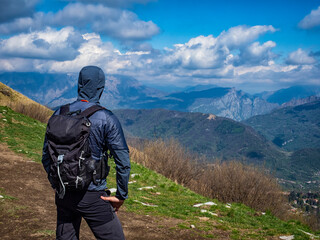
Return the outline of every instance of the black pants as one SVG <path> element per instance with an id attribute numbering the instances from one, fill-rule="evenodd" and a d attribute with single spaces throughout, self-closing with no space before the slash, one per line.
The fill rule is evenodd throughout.
<path id="1" fill-rule="evenodd" d="M 82 217 L 84 218 L 92 231 L 96 239 L 107 240 L 123 240 L 125 239 L 120 221 L 116 215 L 113 208 L 109 202 L 101 199 L 100 196 L 106 196 L 105 191 L 97 192 L 90 191 L 82 192 L 69 192 L 67 191 L 63 199 L 59 199 L 56 195 L 57 215 L 57 220 L 56 239 L 61 240 L 78 240 L 79 236 L 80 226 Z"/>

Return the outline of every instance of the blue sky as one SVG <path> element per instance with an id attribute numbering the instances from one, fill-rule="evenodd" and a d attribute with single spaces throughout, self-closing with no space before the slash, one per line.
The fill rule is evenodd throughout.
<path id="1" fill-rule="evenodd" d="M 122 74 L 131 76 L 145 84 L 163 86 L 182 86 L 201 84 L 214 84 L 222 86 L 233 86 L 251 92 L 270 90 L 301 84 L 320 84 L 320 1 L 315 0 L 293 1 L 295 0 L 245 1 L 227 0 L 223 1 L 207 0 L 170 0 L 17 0 L 1 0 L 0 5 L 0 72 L 18 71 L 23 72 L 28 71 L 60 73 L 78 72 L 84 65 L 98 65 L 108 74 Z"/>

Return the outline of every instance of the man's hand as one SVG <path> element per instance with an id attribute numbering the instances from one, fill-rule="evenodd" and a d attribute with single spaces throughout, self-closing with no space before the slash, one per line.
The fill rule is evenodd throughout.
<path id="1" fill-rule="evenodd" d="M 104 197 L 106 196 L 101 196 L 102 199 L 110 202 L 110 203 L 114 208 L 116 213 L 117 213 L 119 209 L 122 205 L 124 202 L 124 200 L 121 200 L 114 196 Z"/>

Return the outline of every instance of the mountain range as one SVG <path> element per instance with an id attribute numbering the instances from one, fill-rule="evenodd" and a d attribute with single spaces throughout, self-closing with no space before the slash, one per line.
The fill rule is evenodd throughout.
<path id="1" fill-rule="evenodd" d="M 282 184 L 290 189 L 318 189 L 320 182 L 320 106 L 320 100 L 313 102 L 297 106 L 278 109 L 268 114 L 253 117 L 241 123 L 227 118 L 220 117 L 210 114 L 181 112 L 161 109 L 140 110 L 128 109 L 122 109 L 113 111 L 119 119 L 127 135 L 144 139 L 167 138 L 176 138 L 187 148 L 193 151 L 207 156 L 207 161 L 224 160 L 238 160 L 265 166 L 272 171 Z"/>
<path id="2" fill-rule="evenodd" d="M 148 109 L 161 108 L 171 110 L 176 110 L 186 112 L 197 112 L 208 113 L 223 117 L 229 118 L 239 121 L 244 120 L 256 115 L 266 114 L 279 107 L 287 102 L 294 101 L 302 97 L 320 96 L 320 87 L 310 86 L 298 86 L 273 92 L 266 92 L 259 94 L 252 95 L 233 88 L 220 87 L 213 85 L 201 85 L 189 87 L 182 91 L 173 93 L 167 93 L 154 88 L 148 87 L 142 84 L 134 78 L 122 75 L 107 75 L 105 89 L 100 102 L 104 106 L 110 109 Z M 69 74 L 27 73 L 7 72 L 0 74 L 0 81 L 36 101 L 51 108 L 55 108 L 61 105 L 75 100 L 77 95 L 77 74 Z"/>

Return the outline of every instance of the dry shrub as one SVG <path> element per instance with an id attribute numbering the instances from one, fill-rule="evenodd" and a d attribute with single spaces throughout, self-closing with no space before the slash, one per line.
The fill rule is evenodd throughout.
<path id="1" fill-rule="evenodd" d="M 53 111 L 46 107 L 30 99 L 18 92 L 10 88 L 4 84 L 0 82 L 0 105 L 9 107 L 15 111 L 21 113 L 30 117 L 38 120 L 46 124 L 48 120 L 51 115 L 52 115 Z"/>
<path id="2" fill-rule="evenodd" d="M 235 202 L 242 203 L 255 209 L 261 211 L 269 211 L 278 216 L 284 217 L 287 211 L 287 207 L 285 197 L 274 177 L 266 173 L 266 171 L 255 166 L 251 166 L 235 161 L 230 161 L 217 164 L 205 169 L 199 180 L 199 185 L 200 191 L 206 193 L 206 196 L 218 199 L 223 202 Z"/>
<path id="3" fill-rule="evenodd" d="M 320 216 L 315 214 L 309 214 L 311 215 L 304 216 L 302 220 L 299 220 L 302 222 L 307 225 L 314 231 L 320 231 Z"/>
<path id="4" fill-rule="evenodd" d="M 53 112 L 52 110 L 40 104 L 34 103 L 29 103 L 13 102 L 9 101 L 5 103 L 1 102 L 1 104 L 9 107 L 15 111 L 35 119 L 46 124 Z"/>
<path id="5" fill-rule="evenodd" d="M 234 161 L 210 164 L 203 165 L 203 159 L 189 152 L 175 140 L 171 139 L 166 142 L 160 139 L 146 142 L 139 150 L 130 148 L 132 160 L 143 165 L 200 194 L 211 198 L 215 198 L 223 202 L 235 202 L 242 203 L 259 211 L 265 211 L 269 210 L 275 215 L 283 218 L 286 216 L 287 208 L 286 201 L 280 187 L 272 176 L 268 175 L 265 171 L 253 166 L 247 166 L 242 163 Z"/>
<path id="6" fill-rule="evenodd" d="M 166 142 L 160 139 L 153 141 L 148 141 L 144 142 L 142 147 L 139 148 L 143 151 L 134 150 L 136 151 L 132 152 L 131 150 L 131 158 L 135 161 L 147 167 L 182 185 L 187 186 L 191 185 L 194 180 L 198 175 L 200 168 L 195 162 L 195 158 L 192 154 L 187 151 L 174 139 L 170 139 Z"/>

